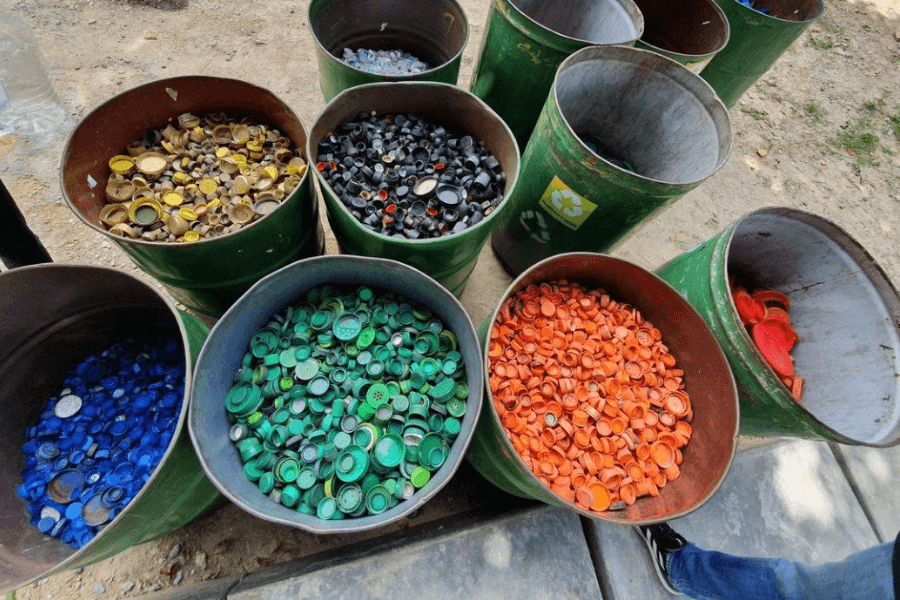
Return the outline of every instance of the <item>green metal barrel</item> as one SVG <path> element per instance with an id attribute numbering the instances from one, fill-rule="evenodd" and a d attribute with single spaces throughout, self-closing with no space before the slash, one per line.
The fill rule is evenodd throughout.
<path id="1" fill-rule="evenodd" d="M 900 384 L 895 376 L 900 370 L 900 299 L 892 284 L 871 256 L 848 234 L 829 221 L 809 213 L 785 208 L 770 208 L 750 213 L 701 245 L 663 265 L 656 273 L 686 297 L 705 319 L 726 353 L 740 390 L 742 435 L 827 439 L 846 444 L 887 447 L 900 443 Z M 800 335 L 792 351 L 796 373 L 805 379 L 802 401 L 798 403 L 765 360 L 740 320 L 730 292 L 728 277 L 733 274 L 746 289 L 765 288 L 783 292 L 790 300 L 790 326 Z"/>
<path id="2" fill-rule="evenodd" d="M 509 128 L 489 107 L 472 94 L 448 84 L 428 82 L 370 84 L 348 89 L 332 100 L 318 117 L 311 129 L 308 154 L 316 157 L 319 141 L 362 111 L 375 111 L 382 114 L 415 113 L 471 135 L 484 142 L 499 162 L 506 177 L 504 195 L 508 196 L 514 187 L 519 169 L 519 150 Z M 504 199 L 493 212 L 476 225 L 462 232 L 443 237 L 412 240 L 383 235 L 366 228 L 352 214 L 337 196 L 322 174 L 315 170 L 316 183 L 325 201 L 328 220 L 343 253 L 384 258 L 399 261 L 423 271 L 458 296 L 463 291 L 481 250 L 510 200 Z"/>
<path id="3" fill-rule="evenodd" d="M 576 511 L 586 517 L 626 525 L 657 522 L 686 515 L 704 504 L 717 490 L 730 468 L 736 448 L 739 426 L 737 389 L 724 354 L 700 315 L 671 287 L 656 276 L 624 260 L 594 253 L 567 253 L 543 260 L 518 277 L 504 294 L 495 311 L 480 332 L 484 362 L 486 392 L 485 403 L 467 457 L 471 464 L 489 481 L 506 492 Z M 586 511 L 558 497 L 525 465 L 501 425 L 490 389 L 489 328 L 496 320 L 506 299 L 528 285 L 554 281 L 561 279 L 605 289 L 613 299 L 633 305 L 651 323 L 662 332 L 663 340 L 684 371 L 685 390 L 690 396 L 694 414 L 691 424 L 695 434 L 685 451 L 681 477 L 660 490 L 660 497 L 647 497 L 621 510 L 610 510 L 600 513 Z"/>
<path id="4" fill-rule="evenodd" d="M 645 27 L 642 37 L 635 43 L 635 47 L 651 50 L 678 62 L 698 75 L 716 54 L 727 45 L 729 38 L 729 23 L 724 13 L 714 0 L 677 0 L 673 2 L 658 0 L 634 0 L 644 18 Z"/>
<path id="5" fill-rule="evenodd" d="M 704 80 L 676 62 L 649 51 L 625 47 L 594 47 L 581 50 L 561 64 L 534 134 L 524 153 L 520 177 L 492 237 L 492 246 L 506 267 L 515 275 L 541 259 L 563 252 L 578 251 L 605 252 L 633 229 L 695 187 L 724 165 L 731 150 L 732 134 L 727 111 Z"/>
<path id="6" fill-rule="evenodd" d="M 769 14 L 764 14 L 735 0 L 716 0 L 724 12 L 730 24 L 730 39 L 726 47 L 718 53 L 703 71 L 702 75 L 729 108 L 764 74 L 813 21 L 824 12 L 823 0 L 757 0 L 753 2 L 754 8 L 767 10 Z"/>
<path id="7" fill-rule="evenodd" d="M 63 195 L 70 208 L 90 228 L 106 236 L 126 252 L 139 268 L 159 281 L 188 309 L 206 315 L 219 316 L 247 289 L 261 277 L 300 258 L 324 253 L 324 235 L 307 172 L 299 185 L 274 212 L 246 227 L 230 234 L 188 243 L 151 242 L 113 235 L 100 224 L 99 212 L 106 203 L 105 188 L 110 174 L 109 159 L 122 153 L 129 144 L 141 138 L 148 130 L 163 127 L 171 119 L 188 112 L 200 117 L 215 112 L 225 112 L 232 116 L 255 116 L 277 128 L 305 153 L 307 135 L 302 123 L 289 107 L 267 90 L 238 80 L 195 76 L 189 76 L 157 81 L 120 94 L 95 109 L 81 121 L 69 138 L 63 153 L 61 172 Z"/>
<path id="8" fill-rule="evenodd" d="M 314 36 L 320 86 L 327 103 L 343 90 L 357 85 L 380 82 L 421 80 L 456 84 L 463 52 L 469 38 L 469 28 L 466 15 L 456 0 L 311 0 L 308 10 L 309 27 Z M 370 73 L 343 63 L 340 58 L 345 49 L 402 50 L 428 64 L 431 68 L 419 74 L 404 76 L 392 76 Z"/>
<path id="9" fill-rule="evenodd" d="M 494 109 L 510 127 L 521 147 L 525 147 L 532 133 L 560 63 L 576 51 L 590 45 L 632 45 L 642 35 L 644 20 L 633 0 L 579 0 L 567 2 L 545 2 L 538 0 L 492 0 L 479 60 L 473 76 L 471 91 Z"/>
<path id="10" fill-rule="evenodd" d="M 100 561 L 125 549 L 165 535 L 209 510 L 219 495 L 204 475 L 188 437 L 186 424 L 194 361 L 209 330 L 194 317 L 180 311 L 155 288 L 126 272 L 102 267 L 50 264 L 16 269 L 0 273 L 0 410 L 5 417 L 0 421 L 0 477 L 4 482 L 0 504 L 0 594 L 49 575 Z M 87 545 L 77 551 L 55 538 L 42 534 L 29 523 L 24 501 L 15 494 L 26 459 L 21 450 L 27 428 L 35 424 L 49 397 L 58 391 L 64 374 L 77 365 L 84 357 L 130 337 L 138 340 L 157 335 L 156 321 L 167 321 L 176 335 L 180 333 L 186 365 L 185 391 L 177 428 L 163 458 L 133 501 Z"/>

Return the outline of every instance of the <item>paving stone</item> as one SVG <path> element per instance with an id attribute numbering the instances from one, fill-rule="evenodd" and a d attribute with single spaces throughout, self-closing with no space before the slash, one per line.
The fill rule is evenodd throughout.
<path id="1" fill-rule="evenodd" d="M 900 462 L 900 446 L 889 448 L 875 448 L 832 444 L 832 448 L 848 479 L 854 488 L 863 507 L 870 516 L 876 531 L 882 541 L 894 540 L 900 528 L 900 472 L 897 467 Z"/>
<path id="2" fill-rule="evenodd" d="M 601 594 L 579 518 L 574 512 L 541 506 L 473 526 L 393 545 L 389 549 L 361 548 L 339 558 L 313 558 L 249 576 L 229 593 L 228 600 L 333 599 L 352 598 L 356 600 L 415 597 L 419 600 L 462 598 L 469 600 L 490 600 L 503 598 L 580 599 L 601 600 Z"/>
<path id="3" fill-rule="evenodd" d="M 738 454 L 722 486 L 709 501 L 690 515 L 670 522 L 674 529 L 702 548 L 740 555 L 766 557 L 785 557 L 814 564 L 841 560 L 850 554 L 877 544 L 878 540 L 830 448 L 823 442 L 787 441 Z M 632 529 L 593 521 L 586 525 L 588 540 L 594 549 L 597 570 L 604 596 L 611 600 L 642 598 L 649 600 L 672 598 L 660 584 L 643 542 Z"/>

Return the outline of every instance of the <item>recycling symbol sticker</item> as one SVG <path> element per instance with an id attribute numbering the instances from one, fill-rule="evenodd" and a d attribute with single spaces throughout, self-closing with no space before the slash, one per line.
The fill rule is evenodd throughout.
<path id="1" fill-rule="evenodd" d="M 573 230 L 577 230 L 588 218 L 597 207 L 597 205 L 578 194 L 571 189 L 555 175 L 539 201 L 540 206 L 561 223 Z"/>

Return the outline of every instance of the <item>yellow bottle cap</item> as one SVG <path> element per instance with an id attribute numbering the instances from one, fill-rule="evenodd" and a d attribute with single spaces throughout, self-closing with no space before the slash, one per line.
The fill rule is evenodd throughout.
<path id="1" fill-rule="evenodd" d="M 245 125 L 236 125 L 232 131 L 232 138 L 234 142 L 240 145 L 245 145 L 250 140 L 251 136 L 249 127 Z"/>
<path id="2" fill-rule="evenodd" d="M 187 221 L 195 221 L 198 216 L 192 209 L 186 207 L 182 207 L 178 212 L 179 216 Z"/>
<path id="3" fill-rule="evenodd" d="M 168 153 L 173 154 L 175 153 L 175 149 L 174 147 L 169 141 L 163 140 L 161 143 L 162 146 Z"/>
<path id="4" fill-rule="evenodd" d="M 200 182 L 198 187 L 201 193 L 208 196 L 209 195 L 215 193 L 218 186 L 214 180 L 209 178 L 205 178 Z"/>
<path id="5" fill-rule="evenodd" d="M 212 210 L 218 207 L 222 204 L 220 199 L 216 197 L 216 198 L 211 199 L 207 204 L 208 209 Z"/>
<path id="6" fill-rule="evenodd" d="M 238 153 L 236 153 L 231 156 L 233 160 L 239 164 L 240 165 L 246 165 L 247 161 L 247 157 L 245 155 Z"/>
<path id="7" fill-rule="evenodd" d="M 231 155 L 231 151 L 226 147 L 219 147 L 216 151 L 216 155 L 218 158 L 222 158 L 227 157 Z"/>
<path id="8" fill-rule="evenodd" d="M 175 207 L 179 206 L 183 203 L 184 199 L 183 195 L 176 191 L 169 191 L 163 195 L 163 202 L 169 206 Z"/>
<path id="9" fill-rule="evenodd" d="M 183 172 L 176 172 L 172 177 L 173 181 L 179 184 L 186 184 L 191 181 L 190 176 Z"/>
<path id="10" fill-rule="evenodd" d="M 270 165 L 261 170 L 272 180 L 276 180 L 280 174 L 278 168 L 272 165 Z"/>
<path id="11" fill-rule="evenodd" d="M 208 210 L 208 205 L 204 202 L 195 202 L 193 210 L 198 217 L 202 217 L 203 215 L 207 214 Z"/>
<path id="12" fill-rule="evenodd" d="M 135 167 L 135 163 L 132 157 L 123 155 L 117 155 L 110 159 L 109 162 L 110 169 L 116 174 L 125 176 L 131 173 Z"/>
<path id="13" fill-rule="evenodd" d="M 213 129 L 212 136 L 214 140 L 218 143 L 223 144 L 229 144 L 232 140 L 232 135 L 231 128 L 227 125 L 218 125 Z"/>
<path id="14" fill-rule="evenodd" d="M 184 234 L 183 239 L 184 242 L 196 242 L 200 240 L 200 234 L 195 231 L 189 231 Z"/>
<path id="15" fill-rule="evenodd" d="M 128 214 L 130 221 L 138 225 L 145 226 L 151 225 L 159 219 L 162 212 L 162 207 L 154 197 L 146 196 L 132 202 L 128 210 Z"/>

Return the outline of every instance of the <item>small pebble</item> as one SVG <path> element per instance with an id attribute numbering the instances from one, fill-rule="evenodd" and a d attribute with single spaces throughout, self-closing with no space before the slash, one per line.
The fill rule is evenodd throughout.
<path id="1" fill-rule="evenodd" d="M 157 583 L 155 583 L 150 587 L 151 591 L 158 591 L 162 589 L 161 585 Z"/>
<path id="2" fill-rule="evenodd" d="M 94 582 L 93 589 L 92 587 L 94 593 L 99 594 L 104 594 L 106 591 L 106 587 L 104 583 L 99 581 L 95 583 Z"/>
<path id="3" fill-rule="evenodd" d="M 177 544 L 171 548 L 167 556 L 168 561 L 173 561 L 180 555 L 181 549 L 180 544 Z"/>
<path id="4" fill-rule="evenodd" d="M 179 570 L 176 574 L 173 580 L 173 585 L 178 586 L 179 586 L 182 581 L 183 577 L 183 571 Z"/>
<path id="5" fill-rule="evenodd" d="M 135 583 L 131 581 L 124 581 L 120 586 L 120 590 L 123 592 L 129 592 L 135 587 Z"/>

